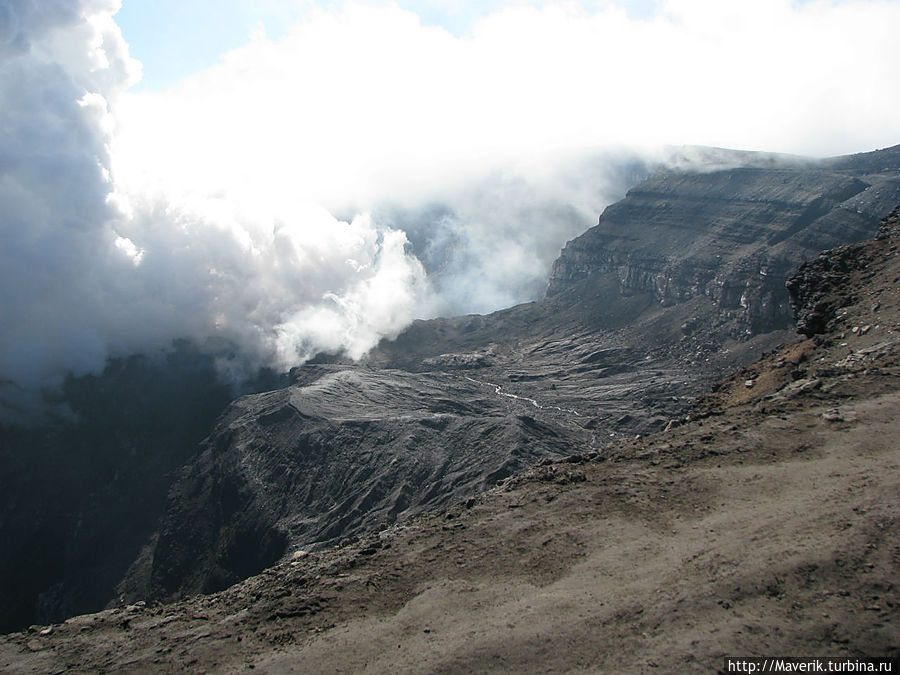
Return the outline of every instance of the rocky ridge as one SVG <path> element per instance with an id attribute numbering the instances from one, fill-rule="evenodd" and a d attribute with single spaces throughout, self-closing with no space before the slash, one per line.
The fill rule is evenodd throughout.
<path id="1" fill-rule="evenodd" d="M 622 291 L 648 292 L 662 305 L 670 305 L 703 295 L 734 318 L 738 329 L 751 334 L 786 327 L 793 321 L 784 284 L 799 260 L 806 260 L 826 248 L 871 237 L 872 226 L 900 197 L 900 152 L 895 148 L 865 162 L 860 159 L 829 163 L 830 172 L 805 164 L 760 168 L 734 168 L 707 174 L 701 182 L 690 172 L 661 172 L 628 192 L 625 199 L 607 209 L 596 226 L 566 245 L 553 267 L 546 292 L 552 297 L 578 285 L 584 294 L 598 278 L 614 275 Z"/>

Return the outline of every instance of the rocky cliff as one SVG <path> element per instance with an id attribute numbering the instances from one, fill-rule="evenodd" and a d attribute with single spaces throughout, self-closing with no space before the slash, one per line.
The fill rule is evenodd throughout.
<path id="1" fill-rule="evenodd" d="M 663 307 L 703 295 L 734 320 L 736 331 L 751 334 L 787 327 L 793 319 L 784 283 L 799 261 L 815 256 L 820 250 L 871 237 L 878 221 L 900 197 L 900 149 L 894 148 L 876 153 L 810 164 L 788 160 L 767 168 L 735 168 L 702 174 L 684 171 L 663 171 L 628 192 L 625 199 L 607 208 L 597 225 L 566 245 L 552 270 L 546 293 L 551 297 L 572 290 L 579 294 L 591 293 L 600 278 L 615 277 L 621 292 L 648 292 Z"/>
<path id="2" fill-rule="evenodd" d="M 823 333 L 834 333 L 838 325 L 845 322 L 845 312 L 840 309 L 858 301 L 853 286 L 849 282 L 854 274 L 865 273 L 872 262 L 872 258 L 860 249 L 846 247 L 826 252 L 803 264 L 787 284 L 799 332 L 811 337 Z M 896 236 L 900 227 L 900 207 L 897 207 L 883 220 L 877 238 L 884 239 Z M 876 302 L 872 304 L 873 315 L 880 309 L 882 303 Z M 856 332 L 870 330 L 871 324 L 858 326 Z"/>

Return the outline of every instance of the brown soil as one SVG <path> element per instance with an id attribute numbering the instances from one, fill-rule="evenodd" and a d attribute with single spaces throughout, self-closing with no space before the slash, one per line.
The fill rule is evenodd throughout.
<path id="1" fill-rule="evenodd" d="M 159 606 L 131 605 L 0 638 L 0 673 L 104 672 L 425 673 L 514 672 L 716 672 L 726 656 L 900 656 L 900 297 L 900 259 L 896 237 L 864 245 L 872 262 L 850 280 L 856 290 L 832 336 L 788 344 L 726 381 L 698 405 L 692 421 L 659 434 L 539 466 L 465 505 L 322 552 L 305 554 L 217 594 Z"/>

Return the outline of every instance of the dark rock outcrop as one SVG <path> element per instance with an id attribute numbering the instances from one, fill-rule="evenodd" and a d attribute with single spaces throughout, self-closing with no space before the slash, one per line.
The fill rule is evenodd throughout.
<path id="1" fill-rule="evenodd" d="M 794 276 L 789 279 L 787 285 L 796 319 L 798 331 L 810 337 L 833 331 L 841 309 L 857 301 L 850 281 L 853 274 L 867 269 L 872 261 L 862 248 L 845 246 L 821 254 L 816 258 L 801 265 Z M 896 207 L 882 222 L 877 237 L 885 239 L 896 235 L 900 229 L 900 207 Z"/>

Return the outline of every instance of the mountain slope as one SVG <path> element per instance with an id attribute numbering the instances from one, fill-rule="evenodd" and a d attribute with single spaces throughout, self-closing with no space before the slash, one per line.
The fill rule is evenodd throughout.
<path id="1" fill-rule="evenodd" d="M 601 224 L 567 245 L 553 271 L 546 299 L 492 314 L 418 322 L 394 341 L 384 343 L 361 364 L 337 363 L 296 369 L 296 384 L 282 391 L 238 399 L 224 415 L 197 456 L 174 481 L 159 536 L 119 589 L 127 601 L 217 590 L 273 564 L 292 548 L 317 548 L 404 519 L 428 509 L 465 500 L 547 456 L 600 450 L 613 439 L 657 430 L 681 419 L 711 382 L 788 338 L 791 312 L 785 284 L 789 271 L 818 251 L 813 244 L 860 240 L 878 230 L 875 212 L 886 193 L 900 203 L 900 160 L 892 177 L 884 171 L 885 156 L 878 155 L 876 175 L 857 157 L 854 170 L 791 161 L 762 168 L 733 168 L 707 172 L 664 171 L 651 178 L 603 213 Z"/>
<path id="2" fill-rule="evenodd" d="M 214 353 L 182 345 L 165 361 L 138 358 L 112 363 L 102 376 L 70 379 L 55 423 L 31 431 L 0 426 L 3 495 L 0 499 L 0 539 L 16 543 L 0 549 L 0 627 L 10 630 L 35 622 L 54 621 L 113 603 L 218 589 L 267 567 L 295 547 L 318 548 L 443 505 L 463 502 L 502 478 L 550 455 L 602 450 L 609 442 L 657 430 L 683 419 L 698 395 L 723 374 L 749 362 L 790 335 L 789 304 L 783 282 L 789 270 L 821 248 L 871 235 L 890 204 L 900 201 L 900 147 L 823 161 L 750 153 L 687 149 L 719 168 L 707 172 L 663 170 L 602 214 L 601 224 L 567 245 L 555 267 L 547 298 L 489 315 L 417 321 L 394 342 L 384 342 L 360 364 L 333 357 L 295 370 L 291 378 L 268 376 L 248 391 L 290 388 L 236 400 L 226 408 L 233 392 L 214 380 Z"/>
<path id="3" fill-rule="evenodd" d="M 802 268 L 792 284 L 800 315 L 814 307 L 823 315 L 820 332 L 782 346 L 727 379 L 699 402 L 687 422 L 658 435 L 612 444 L 602 452 L 546 461 L 470 502 L 321 552 L 306 553 L 218 594 L 152 607 L 140 604 L 0 638 L 0 669 L 11 674 L 65 670 L 181 672 L 185 668 L 223 672 L 406 672 L 411 673 L 510 672 L 711 672 L 720 668 L 725 655 L 900 656 L 895 626 L 900 616 L 900 499 L 900 333 L 900 212 L 885 222 L 882 239 L 827 252 Z"/>

